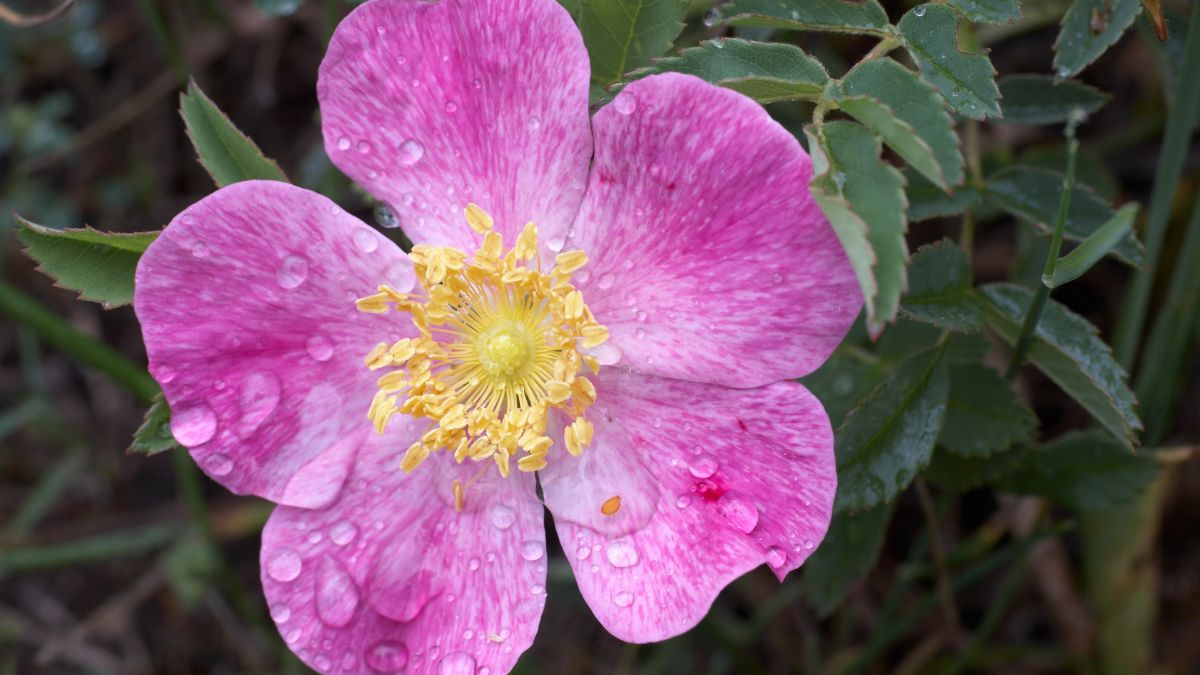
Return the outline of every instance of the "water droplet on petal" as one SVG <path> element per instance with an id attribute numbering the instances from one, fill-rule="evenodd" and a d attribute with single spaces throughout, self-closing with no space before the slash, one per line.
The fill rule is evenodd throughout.
<path id="1" fill-rule="evenodd" d="M 409 653 L 407 648 L 403 643 L 390 641 L 377 642 L 367 650 L 365 657 L 367 664 L 374 670 L 385 673 L 392 673 L 397 672 L 405 668 L 409 659 Z"/>
<path id="2" fill-rule="evenodd" d="M 717 461 L 711 456 L 706 454 L 702 454 L 692 460 L 688 467 L 690 472 L 695 478 L 705 479 L 714 475 L 718 467 Z"/>
<path id="3" fill-rule="evenodd" d="M 356 147 L 357 151 L 362 154 L 369 154 L 373 149 L 370 143 L 364 140 L 357 142 Z"/>
<path id="4" fill-rule="evenodd" d="M 540 560 L 545 554 L 545 547 L 540 541 L 525 541 L 521 546 L 521 556 L 526 560 L 530 562 Z"/>
<path id="5" fill-rule="evenodd" d="M 280 286 L 285 289 L 293 289 L 301 285 L 307 277 L 308 273 L 308 262 L 303 256 L 296 254 L 286 256 L 277 271 L 277 281 Z"/>
<path id="6" fill-rule="evenodd" d="M 191 251 L 192 255 L 196 258 L 204 258 L 208 256 L 209 252 L 209 246 L 204 242 L 200 241 L 193 244 Z"/>
<path id="7" fill-rule="evenodd" d="M 233 470 L 234 464 L 232 459 L 227 455 L 220 453 L 213 453 L 203 458 L 202 463 L 205 469 L 210 475 L 218 477 L 227 475 Z"/>
<path id="8" fill-rule="evenodd" d="M 639 561 L 639 556 L 638 552 L 632 543 L 627 540 L 617 540 L 609 543 L 606 549 L 606 555 L 609 561 L 614 567 L 621 568 L 626 568 L 636 565 Z"/>
<path id="9" fill-rule="evenodd" d="M 539 584 L 534 584 L 530 590 L 531 594 L 535 595 L 543 595 L 546 591 L 545 587 Z"/>
<path id="10" fill-rule="evenodd" d="M 172 434 L 180 444 L 190 448 L 208 442 L 215 435 L 217 427 L 217 418 L 212 408 L 205 404 L 201 403 L 195 405 L 182 407 L 174 412 L 170 424 Z"/>
<path id="11" fill-rule="evenodd" d="M 478 558 L 472 557 L 468 562 L 468 569 L 471 571 L 475 571 L 479 569 L 481 564 Z"/>
<path id="12" fill-rule="evenodd" d="M 344 151 L 349 150 L 352 144 L 351 140 L 347 137 L 343 136 L 337 139 L 337 146 L 338 150 Z"/>
<path id="13" fill-rule="evenodd" d="M 623 115 L 631 115 L 636 109 L 637 105 L 637 101 L 633 94 L 627 91 L 622 91 L 612 102 L 615 111 Z"/>
<path id="14" fill-rule="evenodd" d="M 769 565 L 774 568 L 780 568 L 786 563 L 787 557 L 786 552 L 779 547 L 775 546 L 771 546 L 767 550 L 766 554 Z"/>
<path id="15" fill-rule="evenodd" d="M 414 139 L 409 139 L 401 143 L 398 149 L 399 153 L 398 160 L 402 166 L 411 166 L 418 162 L 423 156 L 425 152 L 424 146 L 419 142 Z"/>
<path id="16" fill-rule="evenodd" d="M 289 548 L 282 548 L 276 552 L 268 563 L 267 568 L 268 575 L 274 580 L 282 582 L 289 582 L 294 580 L 299 576 L 302 569 L 302 560 L 297 552 Z"/>
<path id="17" fill-rule="evenodd" d="M 597 279 L 597 287 L 603 290 L 611 288 L 615 281 L 615 277 L 610 273 L 604 273 Z"/>
<path id="18" fill-rule="evenodd" d="M 314 359 L 320 362 L 328 361 L 332 357 L 333 351 L 333 346 L 330 340 L 322 335 L 314 335 L 307 340 L 306 344 L 306 348 L 310 356 Z"/>
<path id="19" fill-rule="evenodd" d="M 682 495 L 676 500 L 675 504 L 678 508 L 682 509 L 687 507 L 691 501 L 691 497 L 687 495 Z"/>
<path id="20" fill-rule="evenodd" d="M 358 527 L 351 522 L 346 520 L 342 520 L 335 524 L 330 531 L 330 539 L 336 546 L 344 546 L 352 542 L 358 536 Z"/>
<path id="21" fill-rule="evenodd" d="M 318 569 L 316 588 L 316 605 L 317 613 L 322 622 L 331 627 L 339 628 L 348 625 L 353 618 L 359 602 L 359 592 L 348 572 L 341 564 L 332 557 L 326 556 L 322 560 Z"/>
<path id="22" fill-rule="evenodd" d="M 490 511 L 490 520 L 493 526 L 501 530 L 506 530 L 514 524 L 516 519 L 516 514 L 513 509 L 503 504 L 497 504 L 492 507 Z"/>
<path id="23" fill-rule="evenodd" d="M 272 373 L 263 372 L 249 374 L 242 382 L 239 397 L 239 404 L 242 415 L 237 430 L 238 434 L 243 437 L 249 436 L 275 411 L 280 400 L 282 387 L 279 378 Z"/>
<path id="24" fill-rule="evenodd" d="M 454 652 L 444 656 L 438 664 L 437 675 L 475 675 L 476 662 L 472 656 L 464 652 Z"/>
<path id="25" fill-rule="evenodd" d="M 595 347 L 587 348 L 579 347 L 578 349 L 581 353 L 595 357 L 600 365 L 605 366 L 611 366 L 617 364 L 622 358 L 623 354 L 619 347 L 609 341 Z"/>
<path id="26" fill-rule="evenodd" d="M 361 227 L 356 229 L 353 235 L 354 242 L 359 249 L 366 253 L 374 252 L 379 247 L 379 235 L 371 229 Z"/>
<path id="27" fill-rule="evenodd" d="M 613 596 L 613 601 L 616 606 L 623 608 L 631 606 L 634 601 L 634 595 L 627 591 L 618 591 Z"/>
<path id="28" fill-rule="evenodd" d="M 586 545 L 582 545 L 577 548 L 576 553 L 577 558 L 581 560 L 586 560 L 591 554 L 591 548 Z"/>
<path id="29" fill-rule="evenodd" d="M 445 109 L 447 113 L 452 113 L 456 112 L 458 108 L 458 104 L 453 101 L 447 101 L 445 104 Z"/>
<path id="30" fill-rule="evenodd" d="M 277 623 L 286 623 L 291 617 L 291 610 L 286 606 L 282 605 L 270 608 L 270 613 L 273 620 Z"/>
<path id="31" fill-rule="evenodd" d="M 718 500 L 715 507 L 718 513 L 734 528 L 746 534 L 751 533 L 758 524 L 759 513 L 756 507 L 746 499 L 733 493 L 727 493 Z"/>

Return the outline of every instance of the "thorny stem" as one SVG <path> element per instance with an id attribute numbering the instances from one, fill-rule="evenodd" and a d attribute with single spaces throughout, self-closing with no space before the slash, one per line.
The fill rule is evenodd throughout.
<path id="1" fill-rule="evenodd" d="M 1047 257 L 1043 275 L 1043 283 L 1039 288 L 1026 314 L 1009 366 L 1006 376 L 1010 380 L 1014 378 L 1030 346 L 1043 309 L 1051 291 L 1045 280 L 1052 278 L 1057 264 L 1062 243 L 1066 219 L 1074 185 L 1077 153 L 1079 143 L 1074 130 L 1080 118 L 1073 114 L 1066 126 L 1065 133 L 1067 140 L 1067 165 L 1062 184 L 1062 191 L 1051 244 Z"/>

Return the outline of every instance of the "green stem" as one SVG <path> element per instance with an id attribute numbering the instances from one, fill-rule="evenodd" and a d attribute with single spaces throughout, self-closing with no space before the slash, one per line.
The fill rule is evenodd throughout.
<path id="1" fill-rule="evenodd" d="M 1179 185 L 1190 141 L 1200 110 L 1200 87 L 1193 84 L 1200 81 L 1200 7 L 1192 11 L 1184 51 L 1183 65 L 1179 80 L 1181 84 L 1169 115 L 1161 147 L 1158 166 L 1146 222 L 1142 236 L 1146 251 L 1146 267 L 1134 271 L 1133 281 L 1123 303 L 1114 341 L 1115 352 L 1118 360 L 1127 370 L 1131 369 L 1136 358 L 1153 283 L 1158 266 L 1169 218 L 1171 204 Z"/>
<path id="2" fill-rule="evenodd" d="M 159 392 L 159 387 L 146 371 L 106 345 L 81 333 L 65 321 L 42 306 L 38 302 L 7 283 L 0 281 L 0 315 L 4 315 L 31 328 L 41 339 L 80 361 L 106 373 L 146 403 Z"/>
<path id="3" fill-rule="evenodd" d="M 1050 248 L 1047 254 L 1043 275 L 1043 283 L 1039 288 L 1026 314 L 1007 372 L 1007 377 L 1011 380 L 1015 375 L 1025 357 L 1034 335 L 1042 312 L 1051 290 L 1045 281 L 1052 278 L 1057 264 L 1064 234 L 1065 224 L 1075 180 L 1076 162 L 1079 143 L 1074 130 L 1078 120 L 1074 115 L 1066 124 L 1065 134 L 1067 138 L 1067 164 L 1062 183 L 1062 190 Z"/>

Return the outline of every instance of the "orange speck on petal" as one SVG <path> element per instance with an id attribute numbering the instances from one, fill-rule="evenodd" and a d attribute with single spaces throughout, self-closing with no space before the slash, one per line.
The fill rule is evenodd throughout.
<path id="1" fill-rule="evenodd" d="M 621 506 L 621 498 L 618 494 L 606 500 L 602 505 L 600 509 L 602 514 L 606 516 L 612 516 L 620 510 Z"/>

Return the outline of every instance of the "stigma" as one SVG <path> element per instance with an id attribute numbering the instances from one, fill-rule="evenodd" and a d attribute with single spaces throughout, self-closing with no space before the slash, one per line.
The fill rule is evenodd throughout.
<path id="1" fill-rule="evenodd" d="M 365 356 L 366 367 L 382 373 L 367 418 L 381 435 L 397 413 L 428 421 L 428 429 L 405 452 L 399 467 L 410 473 L 434 452 L 452 452 L 455 461 L 493 462 L 502 476 L 509 476 L 514 458 L 519 471 L 532 472 L 546 468 L 551 451 L 559 440 L 571 456 L 578 456 L 591 441 L 594 429 L 585 414 L 598 395 L 584 368 L 597 375 L 600 363 L 585 351 L 606 342 L 609 332 L 594 319 L 581 294 L 571 283 L 573 274 L 587 263 L 586 253 L 575 249 L 556 255 L 552 268 L 543 271 L 535 224 L 527 223 L 511 249 L 506 249 L 490 215 L 473 203 L 463 211 L 468 225 L 483 237 L 480 246 L 472 255 L 452 247 L 414 246 L 410 254 L 420 289 L 403 294 L 387 286 L 357 301 L 359 311 L 378 314 L 394 311 L 407 315 L 419 336 L 378 344 Z M 548 436 L 547 423 L 551 411 L 558 411 L 563 427 L 561 438 Z M 456 508 L 462 510 L 462 484 L 454 489 Z"/>

